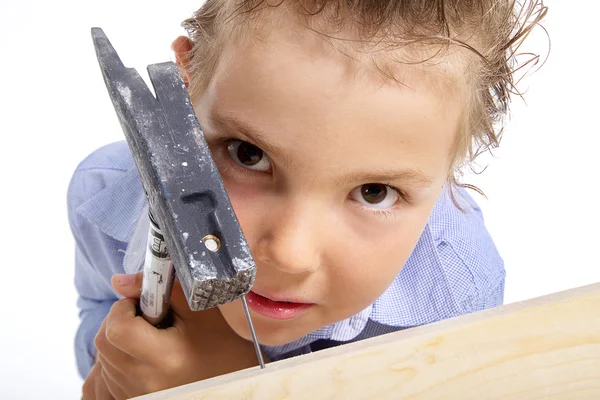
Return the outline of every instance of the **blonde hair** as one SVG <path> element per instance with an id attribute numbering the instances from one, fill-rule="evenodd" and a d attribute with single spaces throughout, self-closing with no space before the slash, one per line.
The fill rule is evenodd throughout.
<path id="1" fill-rule="evenodd" d="M 451 168 L 449 172 L 450 193 L 455 203 L 459 207 L 452 190 L 453 186 L 467 187 L 482 193 L 477 187 L 459 182 L 463 169 L 482 153 L 499 146 L 512 94 L 521 95 L 516 86 L 515 73 L 525 66 L 532 66 L 538 63 L 540 56 L 532 55 L 524 62 L 518 63 L 518 49 L 533 29 L 546 15 L 547 9 L 542 0 L 526 0 L 522 3 L 512 0 L 277 0 L 276 5 L 264 0 L 207 0 L 202 7 L 182 23 L 192 42 L 188 69 L 191 73 L 189 85 L 190 96 L 194 98 L 205 89 L 218 63 L 221 52 L 227 42 L 257 25 L 256 21 L 268 22 L 269 18 L 260 18 L 269 10 L 285 5 L 303 19 L 307 28 L 319 33 L 332 42 L 339 41 L 354 47 L 364 54 L 366 48 L 385 57 L 392 50 L 404 47 L 417 48 L 436 49 L 431 56 L 419 61 L 394 59 L 393 62 L 427 62 L 444 54 L 451 48 L 470 55 L 468 71 L 471 89 L 462 130 L 456 137 Z M 356 40 L 343 39 L 334 35 L 348 28 L 355 32 Z M 388 71 L 377 64 L 377 69 L 389 78 L 394 79 Z"/>

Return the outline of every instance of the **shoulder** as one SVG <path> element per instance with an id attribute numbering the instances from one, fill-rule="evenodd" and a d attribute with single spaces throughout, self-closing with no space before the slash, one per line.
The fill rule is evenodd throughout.
<path id="1" fill-rule="evenodd" d="M 70 181 L 67 193 L 67 201 L 69 217 L 72 224 L 93 224 L 110 237 L 120 241 L 127 241 L 130 235 L 141 210 L 146 202 L 136 166 L 126 141 L 121 141 L 106 145 L 94 151 L 82 160 L 75 170 Z"/>
<path id="2" fill-rule="evenodd" d="M 447 308 L 455 310 L 450 314 L 463 314 L 501 305 L 503 301 L 505 274 L 504 263 L 486 226 L 481 209 L 465 189 L 457 187 L 454 191 L 454 196 L 461 209 L 455 204 L 448 189 L 443 191 L 430 217 L 424 234 L 429 235 L 428 246 L 433 262 L 437 267 L 435 273 L 439 274 L 439 284 L 445 286 Z"/>
<path id="3" fill-rule="evenodd" d="M 122 141 L 106 145 L 94 151 L 83 159 L 76 168 L 70 182 L 68 192 L 68 199 L 75 207 L 90 198 L 117 179 L 118 179 L 134 165 L 133 159 L 126 142 Z"/>
<path id="4" fill-rule="evenodd" d="M 76 170 L 77 171 L 94 170 L 94 169 L 107 170 L 126 171 L 135 165 L 129 148 L 126 141 L 119 141 L 105 145 L 95 150 L 82 160 Z"/>
<path id="5" fill-rule="evenodd" d="M 495 292 L 499 285 L 503 285 L 505 276 L 504 264 L 491 236 L 486 227 L 481 209 L 465 189 L 460 188 L 455 190 L 455 197 L 463 210 L 459 209 L 452 200 L 448 192 L 442 194 L 430 218 L 428 225 L 435 247 L 435 253 L 440 263 L 457 302 L 463 302 L 463 308 L 475 310 L 485 308 L 488 301 L 486 297 Z M 465 285 L 471 286 L 468 291 Z"/>

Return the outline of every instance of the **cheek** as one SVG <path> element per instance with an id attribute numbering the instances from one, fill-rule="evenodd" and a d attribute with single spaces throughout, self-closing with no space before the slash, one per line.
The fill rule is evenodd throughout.
<path id="1" fill-rule="evenodd" d="M 247 340 L 252 340 L 251 334 L 249 330 L 248 323 L 245 317 L 242 304 L 240 300 L 237 300 L 218 307 L 223 317 L 234 332 L 239 336 Z"/>
<path id="2" fill-rule="evenodd" d="M 363 235 L 347 235 L 345 241 L 338 241 L 336 253 L 330 253 L 328 273 L 329 298 L 331 311 L 340 310 L 347 317 L 357 313 L 371 304 L 386 290 L 396 277 L 410 256 L 419 239 L 426 224 L 434 202 L 428 202 L 422 206 L 408 212 L 390 227 L 378 230 L 374 227 L 362 231 Z"/>
<path id="3" fill-rule="evenodd" d="M 231 182 L 224 178 L 223 182 L 236 216 L 247 240 L 250 244 L 254 233 L 254 228 L 259 225 L 261 216 L 264 211 L 265 191 L 250 185 L 241 185 Z"/>
<path id="4" fill-rule="evenodd" d="M 398 274 L 408 258 L 419 235 L 403 234 L 399 232 L 391 244 L 379 242 L 369 244 L 363 243 L 355 247 L 346 247 L 346 256 L 340 257 L 330 269 L 330 299 L 334 308 L 347 310 L 351 315 L 365 308 L 376 300 L 389 286 Z"/>

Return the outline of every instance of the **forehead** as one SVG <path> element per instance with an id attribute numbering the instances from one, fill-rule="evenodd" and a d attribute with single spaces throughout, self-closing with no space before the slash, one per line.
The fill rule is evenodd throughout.
<path id="1" fill-rule="evenodd" d="M 352 24 L 336 21 L 332 22 L 325 12 L 308 17 L 305 10 L 299 10 L 298 5 L 293 2 L 283 2 L 276 6 L 261 6 L 251 12 L 239 14 L 230 20 L 219 36 L 227 36 L 222 43 L 224 48 L 237 51 L 241 48 L 280 45 L 289 45 L 303 48 L 305 54 L 325 56 L 334 59 L 344 67 L 350 76 L 360 75 L 380 82 L 393 83 L 410 87 L 411 79 L 427 80 L 431 87 L 440 89 L 443 93 L 467 87 L 472 73 L 477 63 L 472 52 L 459 45 L 452 45 L 447 41 L 440 39 L 439 43 L 435 43 L 435 35 L 423 41 L 408 38 L 400 39 L 403 35 L 401 26 L 397 27 L 398 32 L 383 30 L 385 33 L 366 38 L 357 23 Z M 472 33 L 468 41 L 473 42 L 478 40 Z"/>
<path id="2" fill-rule="evenodd" d="M 302 168 L 326 162 L 347 169 L 350 160 L 360 160 L 359 164 L 374 170 L 388 168 L 390 164 L 408 166 L 421 163 L 420 169 L 436 175 L 445 173 L 451 147 L 463 113 L 463 86 L 455 83 L 450 71 L 439 66 L 397 64 L 392 70 L 397 81 L 386 78 L 377 67 L 364 60 L 358 60 L 333 47 L 319 35 L 297 25 L 286 29 L 271 27 L 269 34 L 263 32 L 255 37 L 248 36 L 226 46 L 219 63 L 201 100 L 198 112 L 210 124 L 210 114 L 232 117 L 256 128 L 278 145 L 302 155 Z"/>
<path id="3" fill-rule="evenodd" d="M 300 61 L 310 61 L 318 64 L 324 61 L 336 69 L 346 85 L 363 85 L 367 82 L 378 87 L 390 85 L 403 87 L 409 90 L 436 90 L 438 96 L 467 97 L 471 72 L 474 64 L 471 53 L 458 46 L 443 46 L 431 44 L 408 45 L 400 43 L 396 46 L 390 43 L 390 38 L 382 39 L 376 38 L 368 42 L 361 41 L 360 35 L 351 27 L 331 33 L 324 23 L 312 26 L 290 6 L 286 3 L 280 6 L 261 9 L 256 18 L 240 16 L 230 21 L 237 26 L 232 29 L 228 39 L 222 42 L 221 56 L 217 67 L 221 72 L 244 59 L 244 62 L 262 63 L 263 68 L 274 70 L 289 60 L 290 56 Z"/>

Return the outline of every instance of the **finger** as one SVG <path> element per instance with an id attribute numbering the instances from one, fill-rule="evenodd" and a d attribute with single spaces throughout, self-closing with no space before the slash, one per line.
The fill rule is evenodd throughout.
<path id="1" fill-rule="evenodd" d="M 140 297 L 142 287 L 143 275 L 141 272 L 134 274 L 116 274 L 111 278 L 111 282 L 114 289 L 123 297 L 139 299 Z"/>
<path id="2" fill-rule="evenodd" d="M 107 387 L 101 374 L 102 367 L 99 363 L 95 363 L 88 375 L 86 379 L 82 388 L 82 400 L 113 400 L 113 397 Z"/>
<path id="3" fill-rule="evenodd" d="M 96 389 L 96 399 L 99 400 L 114 400 L 114 398 L 106 384 L 103 379 L 101 373 L 96 380 L 95 391 Z"/>
<path id="4" fill-rule="evenodd" d="M 140 366 L 139 362 L 135 360 L 127 363 L 123 363 L 119 365 L 114 363 L 103 355 L 98 353 L 97 360 L 101 364 L 103 369 L 113 381 L 118 382 L 121 384 L 127 379 L 133 378 L 131 375 L 131 371 L 133 371 Z"/>
<path id="5" fill-rule="evenodd" d="M 108 347 L 112 347 L 112 345 L 106 338 L 105 332 L 106 330 L 106 317 L 102 322 L 102 323 L 94 339 L 94 345 L 96 349 L 96 359 L 99 353 L 107 351 Z"/>
<path id="6" fill-rule="evenodd" d="M 114 399 L 127 399 L 128 397 L 122 387 L 120 383 L 122 380 L 122 375 L 113 369 L 108 365 L 100 357 L 99 361 L 102 366 L 101 375 L 102 379 L 107 390 Z"/>
<path id="7" fill-rule="evenodd" d="M 96 369 L 97 371 L 100 366 L 94 365 L 88 374 L 86 378 L 82 387 L 82 400 L 96 400 L 95 375 Z"/>
<path id="8" fill-rule="evenodd" d="M 119 294 L 127 298 L 139 299 L 141 293 L 143 278 L 142 272 L 134 274 L 114 274 L 111 280 L 113 287 Z M 184 320 L 193 312 L 190 308 L 184 293 L 180 282 L 178 279 L 174 279 L 173 286 L 171 291 L 170 306 L 179 317 Z"/>
<path id="9" fill-rule="evenodd" d="M 106 325 L 107 319 L 105 319 L 102 324 L 94 340 L 94 343 L 97 350 L 96 357 L 97 361 L 101 363 L 104 368 L 110 368 L 115 370 L 124 371 L 131 370 L 132 366 L 136 365 L 139 362 L 134 358 L 116 347 L 110 342 L 106 336 Z"/>
<path id="10" fill-rule="evenodd" d="M 97 352 L 96 356 L 97 360 L 101 362 L 104 367 L 125 374 L 125 371 L 130 371 L 140 364 L 140 361 L 116 347 L 107 339 L 105 333 L 99 331 L 99 333 L 96 337 L 95 344 L 97 348 Z"/>
<path id="11" fill-rule="evenodd" d="M 113 275 L 111 282 L 114 289 L 122 296 L 129 298 L 139 299 L 141 294 L 143 278 L 142 272 L 134 274 L 117 274 Z M 170 305 L 174 312 L 184 319 L 192 312 L 185 296 L 180 282 L 178 279 L 174 279 L 173 285 L 171 293 Z"/>
<path id="12" fill-rule="evenodd" d="M 112 305 L 111 310 L 106 318 L 105 334 L 107 341 L 118 349 L 143 362 L 150 362 L 155 363 L 157 360 L 157 355 L 162 353 L 156 350 L 157 345 L 168 347 L 176 342 L 176 338 L 171 331 L 167 332 L 163 329 L 158 329 L 139 316 L 136 316 L 136 308 L 137 300 L 127 298 L 118 301 Z"/>

